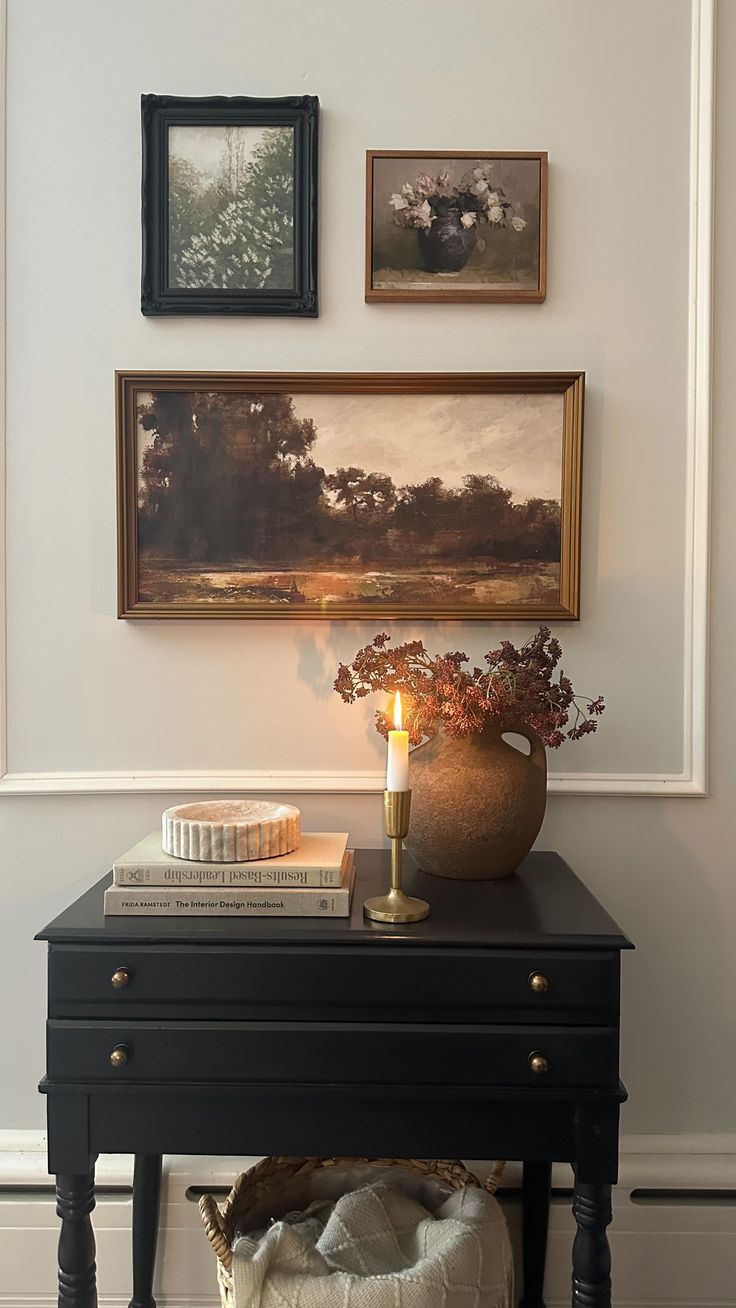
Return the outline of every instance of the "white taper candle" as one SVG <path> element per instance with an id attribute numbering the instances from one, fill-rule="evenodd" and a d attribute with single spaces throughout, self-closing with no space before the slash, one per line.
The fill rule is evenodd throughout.
<path id="1" fill-rule="evenodd" d="M 402 729 L 402 714 L 400 693 L 396 692 L 394 708 L 395 729 L 388 733 L 388 750 L 386 780 L 386 790 L 391 791 L 409 791 L 409 739 L 408 732 Z"/>

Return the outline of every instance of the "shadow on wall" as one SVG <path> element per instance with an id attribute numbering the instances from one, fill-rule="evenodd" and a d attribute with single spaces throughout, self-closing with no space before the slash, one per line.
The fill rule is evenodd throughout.
<path id="1" fill-rule="evenodd" d="M 487 649 L 495 646 L 508 632 L 503 623 L 483 625 L 472 628 L 458 624 L 427 621 L 420 625 L 406 626 L 377 617 L 372 623 L 329 622 L 301 629 L 297 640 L 298 652 L 297 676 L 317 701 L 326 705 L 336 695 L 333 685 L 340 662 L 350 663 L 359 649 L 371 641 L 378 632 L 389 632 L 393 646 L 411 639 L 422 638 L 430 653 L 457 648 L 458 642 L 472 660 L 480 658 Z M 377 739 L 374 724 L 374 711 L 385 706 L 383 697 L 378 694 L 365 699 L 365 735 L 372 743 Z M 340 705 L 346 715 L 346 735 L 360 721 L 360 709 L 356 706 Z M 354 719 L 351 729 L 349 719 Z"/>

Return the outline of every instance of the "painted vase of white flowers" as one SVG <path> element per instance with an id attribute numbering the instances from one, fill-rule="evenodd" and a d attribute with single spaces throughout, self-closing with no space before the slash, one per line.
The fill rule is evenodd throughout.
<path id="1" fill-rule="evenodd" d="M 477 166 L 462 177 L 458 185 L 452 186 L 450 173 L 445 168 L 435 175 L 420 173 L 413 183 L 403 183 L 400 192 L 392 194 L 389 203 L 394 212 L 394 220 L 399 226 L 416 230 L 419 255 L 423 266 L 429 271 L 437 273 L 452 273 L 461 271 L 477 246 L 484 251 L 486 241 L 477 234 L 481 224 L 490 229 L 510 228 L 519 233 L 526 227 L 526 221 L 517 213 L 516 208 L 500 186 L 494 185 L 491 175 L 493 165 Z"/>

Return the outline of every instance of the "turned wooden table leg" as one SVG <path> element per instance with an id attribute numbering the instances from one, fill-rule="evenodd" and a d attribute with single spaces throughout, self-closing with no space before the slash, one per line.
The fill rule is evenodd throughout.
<path id="1" fill-rule="evenodd" d="M 145 1155 L 135 1156 L 133 1191 L 132 1245 L 133 1253 L 133 1297 L 128 1308 L 157 1308 L 152 1294 L 158 1230 L 162 1159 L 160 1155 Z"/>
<path id="2" fill-rule="evenodd" d="M 62 1219 L 58 1250 L 58 1308 L 97 1308 L 95 1243 L 90 1214 L 95 1206 L 94 1173 L 78 1175 L 56 1175 L 57 1214 Z"/>
<path id="3" fill-rule="evenodd" d="M 572 1308 L 611 1308 L 611 1257 L 606 1229 L 612 1219 L 611 1196 L 611 1186 L 606 1184 L 580 1183 L 576 1181 L 573 1196 L 573 1213 L 577 1227 L 573 1247 Z"/>
<path id="4" fill-rule="evenodd" d="M 545 1308 L 543 1293 L 548 1229 L 551 1174 L 551 1163 L 534 1161 L 523 1163 L 522 1214 L 523 1293 L 518 1308 Z"/>

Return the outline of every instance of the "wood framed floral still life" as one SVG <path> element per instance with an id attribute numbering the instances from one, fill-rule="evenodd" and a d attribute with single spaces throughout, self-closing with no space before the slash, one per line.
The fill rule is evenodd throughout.
<path id="1" fill-rule="evenodd" d="M 244 374 L 131 372 L 117 374 L 120 617 L 569 619 L 578 617 L 583 373 L 459 374 Z"/>
<path id="2" fill-rule="evenodd" d="M 546 294 L 547 153 L 497 152 L 368 151 L 366 190 L 366 276 L 365 297 L 367 301 L 542 302 Z"/>
<path id="3" fill-rule="evenodd" d="M 142 127 L 142 312 L 147 315 L 180 314 L 240 314 L 317 316 L 317 165 L 319 101 L 313 96 L 258 99 L 247 97 L 196 98 L 144 95 L 141 99 Z"/>

